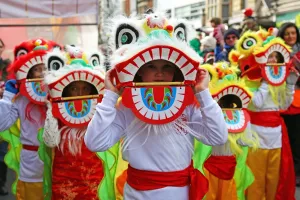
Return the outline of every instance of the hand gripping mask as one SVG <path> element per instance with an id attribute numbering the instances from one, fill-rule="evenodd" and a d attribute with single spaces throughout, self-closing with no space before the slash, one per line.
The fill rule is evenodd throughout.
<path id="1" fill-rule="evenodd" d="M 162 15 L 156 13 L 146 14 L 144 18 L 137 20 L 130 18 L 121 18 L 115 21 L 115 27 L 112 31 L 113 46 L 115 51 L 111 59 L 114 70 L 113 78 L 118 88 L 124 89 L 122 96 L 122 102 L 124 106 L 130 108 L 137 118 L 149 124 L 165 124 L 173 121 L 181 115 L 187 105 L 194 103 L 194 94 L 191 86 L 195 83 L 201 58 L 188 46 L 187 41 L 188 26 L 182 21 L 170 22 Z M 139 69 L 151 62 L 158 60 L 162 60 L 167 61 L 175 66 L 176 70 L 172 82 L 141 82 L 141 78 L 139 75 Z"/>
<path id="2" fill-rule="evenodd" d="M 100 102 L 103 96 L 104 88 L 104 71 L 101 65 L 99 53 L 87 54 L 83 52 L 81 57 L 71 58 L 69 51 L 64 54 L 60 51 L 56 50 L 47 54 L 47 59 L 46 61 L 47 69 L 45 77 L 45 82 L 49 89 L 49 99 L 52 105 L 52 113 L 53 117 L 60 120 L 64 125 L 75 128 L 79 128 L 88 125 L 96 110 L 97 103 Z M 84 86 L 78 86 L 78 84 L 84 84 Z M 82 55 L 88 59 L 83 59 Z M 84 92 L 78 92 L 79 90 Z"/>
<path id="3" fill-rule="evenodd" d="M 22 43 L 14 49 L 15 59 L 9 70 L 13 71 L 16 76 L 16 79 L 19 85 L 19 90 L 22 95 L 27 97 L 33 103 L 41 105 L 45 104 L 47 93 L 45 86 L 44 88 L 43 80 L 42 76 L 40 77 L 32 77 L 37 66 L 41 65 L 42 70 L 44 70 L 45 54 L 46 56 L 47 51 L 57 47 L 60 48 L 59 45 L 52 41 L 48 41 L 43 39 L 38 39 L 34 40 L 30 40 Z"/>

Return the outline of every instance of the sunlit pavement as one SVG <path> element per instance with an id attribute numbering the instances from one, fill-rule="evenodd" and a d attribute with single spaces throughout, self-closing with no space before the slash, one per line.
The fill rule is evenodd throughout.
<path id="1" fill-rule="evenodd" d="M 9 186 L 11 186 L 12 182 L 13 183 L 15 175 L 13 174 L 15 173 L 10 170 L 8 170 L 8 180 L 7 185 Z M 15 200 L 14 194 L 13 196 L 11 193 L 10 187 L 9 188 L 10 194 L 6 196 L 0 196 L 0 200 Z M 300 188 L 296 188 L 296 200 L 300 200 Z"/>

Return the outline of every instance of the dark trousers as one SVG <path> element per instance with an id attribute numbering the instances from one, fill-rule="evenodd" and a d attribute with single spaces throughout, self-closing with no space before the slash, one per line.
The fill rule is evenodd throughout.
<path id="1" fill-rule="evenodd" d="M 295 173 L 297 177 L 300 177 L 300 114 L 296 114 L 298 115 L 283 115 L 284 120 L 288 130 L 289 139 L 293 156 L 294 163 L 295 169 Z"/>
<path id="2" fill-rule="evenodd" d="M 8 143 L 3 141 L 1 141 L 0 144 L 0 187 L 3 187 L 5 185 L 7 173 L 7 167 L 5 163 L 4 162 L 4 157 L 7 152 Z"/>
<path id="3" fill-rule="evenodd" d="M 2 161 L 0 161 L 0 187 L 1 187 L 5 186 L 7 173 L 7 168 L 6 164 Z"/>

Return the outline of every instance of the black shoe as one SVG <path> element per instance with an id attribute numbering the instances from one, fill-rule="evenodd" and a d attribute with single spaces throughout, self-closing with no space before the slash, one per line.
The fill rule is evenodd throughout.
<path id="1" fill-rule="evenodd" d="M 5 187 L 0 187 L 0 196 L 3 196 L 8 195 L 8 192 Z"/>

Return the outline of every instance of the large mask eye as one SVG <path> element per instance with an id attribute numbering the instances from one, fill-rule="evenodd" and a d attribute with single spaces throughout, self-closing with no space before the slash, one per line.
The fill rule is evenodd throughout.
<path id="1" fill-rule="evenodd" d="M 116 47 L 117 49 L 124 45 L 134 43 L 136 42 L 139 36 L 139 32 L 134 28 L 131 26 L 127 24 L 121 24 L 118 28 L 116 32 L 116 39 L 115 37 L 116 43 Z"/>
<path id="2" fill-rule="evenodd" d="M 97 54 L 93 54 L 89 60 L 89 64 L 95 67 L 100 65 L 100 59 L 98 55 Z"/>
<path id="3" fill-rule="evenodd" d="M 53 56 L 49 58 L 48 61 L 48 70 L 51 71 L 56 71 L 60 69 L 64 66 L 64 61 L 60 58 L 56 56 Z"/>
<path id="4" fill-rule="evenodd" d="M 186 35 L 186 26 L 182 23 L 181 23 L 177 25 L 174 30 L 174 35 L 180 40 L 186 41 L 187 40 Z"/>
<path id="5" fill-rule="evenodd" d="M 257 43 L 256 39 L 251 37 L 247 38 L 243 41 L 242 46 L 243 49 L 247 50 L 256 45 Z"/>
<path id="6" fill-rule="evenodd" d="M 28 53 L 26 49 L 19 49 L 16 54 L 16 58 L 20 58 L 19 57 L 27 54 Z"/>

